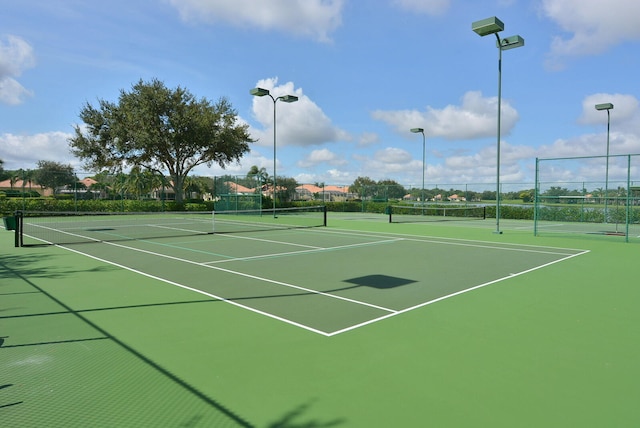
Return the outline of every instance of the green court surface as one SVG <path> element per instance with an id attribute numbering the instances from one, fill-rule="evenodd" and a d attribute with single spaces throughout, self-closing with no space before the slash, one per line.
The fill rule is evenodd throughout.
<path id="1" fill-rule="evenodd" d="M 389 224 L 383 215 L 329 213 L 328 227 L 142 239 L 13 248 L 13 234 L 0 229 L 0 426 L 7 427 L 470 427 L 568 427 L 639 426 L 640 372 L 638 258 L 638 242 L 626 243 L 614 236 L 533 236 L 533 222 L 502 222 L 503 235 L 493 234 L 493 220 L 404 224 Z"/>

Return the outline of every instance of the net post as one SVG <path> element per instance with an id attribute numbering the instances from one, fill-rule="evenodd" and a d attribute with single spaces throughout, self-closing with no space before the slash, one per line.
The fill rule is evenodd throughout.
<path id="1" fill-rule="evenodd" d="M 387 208 L 388 213 L 389 217 L 389 223 L 393 223 L 392 218 L 392 212 L 393 210 L 391 205 L 388 205 Z"/>
<path id="2" fill-rule="evenodd" d="M 324 204 L 322 209 L 323 213 L 323 226 L 326 227 L 327 225 L 327 206 L 325 205 Z"/>
<path id="3" fill-rule="evenodd" d="M 626 197 L 625 230 L 625 242 L 629 243 L 629 225 L 632 220 L 631 211 L 631 191 L 630 187 L 631 177 L 631 155 L 627 155 L 627 182 L 626 193 L 627 199 Z"/>
<path id="4" fill-rule="evenodd" d="M 23 222 L 22 220 L 23 216 L 22 211 L 17 210 L 14 214 L 15 227 L 14 234 L 14 247 L 23 247 L 23 241 L 22 226 Z"/>
<path id="5" fill-rule="evenodd" d="M 538 220 L 539 198 L 539 158 L 536 157 L 535 164 L 535 172 L 534 195 L 534 210 L 533 217 L 534 223 L 533 232 L 534 236 L 538 236 Z"/>

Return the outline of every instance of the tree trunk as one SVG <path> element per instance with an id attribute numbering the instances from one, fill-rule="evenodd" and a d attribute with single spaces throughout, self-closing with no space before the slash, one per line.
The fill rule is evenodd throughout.
<path id="1" fill-rule="evenodd" d="M 177 175 L 172 176 L 173 186 L 175 194 L 175 202 L 179 204 L 182 204 L 184 200 L 184 191 L 183 189 L 184 177 L 181 176 L 176 174 Z"/>

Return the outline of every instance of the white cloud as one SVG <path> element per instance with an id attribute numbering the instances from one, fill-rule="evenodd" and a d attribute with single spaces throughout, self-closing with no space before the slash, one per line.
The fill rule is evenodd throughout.
<path id="1" fill-rule="evenodd" d="M 395 147 L 389 147 L 377 151 L 371 156 L 358 154 L 353 156 L 355 160 L 359 163 L 361 172 L 355 176 L 367 176 L 375 180 L 386 179 L 393 179 L 398 180 L 398 177 L 403 176 L 412 175 L 413 171 L 421 171 L 422 165 L 422 161 L 413 159 L 410 153 L 403 149 Z"/>
<path id="2" fill-rule="evenodd" d="M 349 171 L 350 172 L 335 169 L 331 169 L 327 171 L 327 177 L 326 184 L 339 183 L 337 184 L 346 183 L 351 183 L 359 176 L 354 173 Z"/>
<path id="3" fill-rule="evenodd" d="M 412 160 L 411 154 L 405 150 L 398 148 L 390 147 L 385 148 L 385 149 L 375 152 L 374 159 L 382 164 L 390 165 L 403 164 L 405 165 Z"/>
<path id="4" fill-rule="evenodd" d="M 350 136 L 344 131 L 334 126 L 331 121 L 324 113 L 311 99 L 304 95 L 302 89 L 296 89 L 291 81 L 277 87 L 277 77 L 258 81 L 256 86 L 269 90 L 274 98 L 286 95 L 295 95 L 299 97 L 299 101 L 292 103 L 276 102 L 276 116 L 277 124 L 276 131 L 277 147 L 286 146 L 308 146 L 343 140 L 350 140 Z M 251 129 L 252 136 L 258 139 L 257 145 L 268 146 L 273 146 L 273 128 L 274 104 L 272 99 L 268 96 L 254 97 L 252 106 L 254 117 L 265 128 L 261 130 Z"/>
<path id="5" fill-rule="evenodd" d="M 497 97 L 483 98 L 481 92 L 471 91 L 466 93 L 463 97 L 461 106 L 449 105 L 442 109 L 435 109 L 429 106 L 425 112 L 414 110 L 388 111 L 377 110 L 372 113 L 372 117 L 395 127 L 398 132 L 407 134 L 410 129 L 418 126 L 424 128 L 427 137 L 437 136 L 450 140 L 464 140 L 488 137 L 495 135 L 497 118 Z M 501 120 L 502 126 L 502 135 L 508 135 L 519 118 L 517 111 L 508 102 L 503 99 Z"/>
<path id="6" fill-rule="evenodd" d="M 585 97 L 582 103 L 583 111 L 577 122 L 598 129 L 598 133 L 588 133 L 572 137 L 558 139 L 551 144 L 541 146 L 536 151 L 536 157 L 547 158 L 600 157 L 595 159 L 579 160 L 569 159 L 540 163 L 544 168 L 541 172 L 542 180 L 571 181 L 575 182 L 584 181 L 604 182 L 605 172 L 605 158 L 607 146 L 607 115 L 605 111 L 596 111 L 595 104 L 611 102 L 615 107 L 610 111 L 611 117 L 611 123 L 609 147 L 609 152 L 612 157 L 610 164 L 610 179 L 625 181 L 627 172 L 627 157 L 617 157 L 617 155 L 640 153 L 640 103 L 635 96 L 626 94 L 617 94 L 597 93 Z M 638 169 L 639 157 L 634 157 L 632 161 L 633 168 Z M 631 172 L 634 177 L 636 173 Z"/>
<path id="7" fill-rule="evenodd" d="M 312 167 L 319 164 L 325 163 L 331 165 L 343 165 L 347 164 L 347 161 L 338 155 L 325 148 L 324 149 L 314 150 L 310 153 L 303 159 L 298 162 L 297 164 L 299 167 L 306 168 Z"/>
<path id="8" fill-rule="evenodd" d="M 225 22 L 238 27 L 256 27 L 263 30 L 276 30 L 314 39 L 321 41 L 330 41 L 329 34 L 340 26 L 342 20 L 341 16 L 344 0 L 263 0 L 259 1 L 251 0 L 170 0 L 171 4 L 178 9 L 182 18 L 186 21 L 192 21 L 208 23 Z"/>
<path id="9" fill-rule="evenodd" d="M 423 13 L 430 15 L 440 15 L 447 11 L 450 5 L 451 1 L 449 0 L 394 0 L 393 4 L 394 3 L 402 8 L 412 12 Z"/>
<path id="10" fill-rule="evenodd" d="M 24 88 L 18 81 L 10 77 L 6 77 L 0 80 L 0 102 L 11 105 L 17 105 L 23 103 L 25 98 L 29 96 L 32 96 L 32 92 Z"/>
<path id="11" fill-rule="evenodd" d="M 28 169 L 35 168 L 38 161 L 43 160 L 59 162 L 65 164 L 70 164 L 78 169 L 80 168 L 79 161 L 70 153 L 68 141 L 73 135 L 68 133 L 60 132 L 50 132 L 31 135 L 26 135 L 4 134 L 0 136 L 0 159 L 4 159 L 4 168 L 9 170 L 14 169 Z"/>
<path id="12" fill-rule="evenodd" d="M 294 177 L 298 183 L 305 184 L 325 183 L 328 185 L 345 185 L 350 184 L 359 176 L 350 170 L 329 169 L 324 172 L 319 174 L 315 173 L 314 174 L 308 173 L 300 173 L 294 176 Z"/>
<path id="13" fill-rule="evenodd" d="M 585 97 L 582 103 L 583 109 L 582 115 L 579 119 L 579 123 L 590 125 L 599 125 L 607 123 L 607 115 L 606 111 L 599 111 L 595 109 L 595 104 L 609 103 L 613 104 L 613 108 L 610 112 L 612 122 L 620 129 L 620 125 L 623 129 L 627 129 L 629 125 L 634 126 L 640 119 L 640 102 L 635 96 L 626 94 L 617 94 L 597 93 Z"/>
<path id="14" fill-rule="evenodd" d="M 594 156 L 602 156 L 606 155 L 606 128 L 603 133 L 595 134 L 586 134 L 566 139 L 559 139 L 548 145 L 540 146 L 536 151 L 536 156 L 544 158 L 569 157 Z M 610 136 L 610 155 L 622 154 L 640 153 L 640 136 L 635 134 L 611 131 Z"/>
<path id="15" fill-rule="evenodd" d="M 592 190 L 599 187 L 604 187 L 606 180 L 606 172 L 605 141 L 592 135 L 569 140 L 559 140 L 546 148 L 546 156 L 541 159 L 538 164 L 538 177 L 544 188 L 552 185 L 578 189 L 585 188 Z M 621 186 L 626 187 L 627 183 L 628 163 L 629 158 L 625 156 L 616 156 L 613 148 L 609 160 L 609 176 L 610 188 Z M 571 156 L 564 158 L 557 155 L 567 151 L 573 145 L 583 152 L 585 157 L 576 157 L 576 151 L 569 151 Z M 631 158 L 632 164 L 631 177 L 637 176 L 640 159 L 637 155 Z M 634 142 L 636 149 L 640 146 L 640 141 L 636 138 Z"/>
<path id="16" fill-rule="evenodd" d="M 378 134 L 370 132 L 364 132 L 359 136 L 358 141 L 358 146 L 362 147 L 366 147 L 374 144 L 378 142 L 379 138 Z"/>
<path id="17" fill-rule="evenodd" d="M 454 182 L 466 183 L 471 181 L 490 182 L 495 182 L 496 176 L 496 145 L 489 145 L 482 148 L 476 153 L 468 155 L 457 155 L 451 156 L 445 159 L 443 171 L 444 175 L 437 178 L 450 178 Z M 512 145 L 505 141 L 501 141 L 501 181 L 514 183 L 515 182 L 526 180 L 526 171 L 522 167 L 522 162 L 530 162 L 535 156 L 535 151 L 532 147 L 519 145 Z"/>
<path id="18" fill-rule="evenodd" d="M 553 39 L 547 65 L 553 68 L 561 68 L 563 58 L 598 54 L 619 43 L 630 40 L 640 40 L 640 27 L 637 22 L 640 15 L 640 2 L 633 0 L 610 0 L 606 1 L 596 0 L 542 0 L 542 7 L 543 13 L 552 20 L 556 22 L 563 31 L 569 34 L 568 37 L 557 36 Z"/>
<path id="19" fill-rule="evenodd" d="M 16 79 L 21 75 L 23 71 L 35 65 L 35 58 L 32 47 L 28 43 L 22 39 L 13 35 L 9 35 L 0 40 L 0 101 L 6 104 L 15 105 L 22 103 L 25 97 L 33 95 L 32 93 L 21 85 Z"/>
<path id="20" fill-rule="evenodd" d="M 590 133 L 567 138 L 561 138 L 548 145 L 543 145 L 536 150 L 536 156 L 540 158 L 555 158 L 600 157 L 596 159 L 567 159 L 542 163 L 545 169 L 541 171 L 545 179 L 551 179 L 571 181 L 589 181 L 604 182 L 605 172 L 605 158 L 607 147 L 607 115 L 605 111 L 599 111 L 595 109 L 595 104 L 612 103 L 615 107 L 610 111 L 611 121 L 609 153 L 612 157 L 610 164 L 610 178 L 625 181 L 627 172 L 627 157 L 618 157 L 617 155 L 640 153 L 640 102 L 635 96 L 626 94 L 617 94 L 597 93 L 585 97 L 582 103 L 583 111 L 577 122 L 598 129 L 598 133 Z M 638 157 L 633 157 L 632 166 L 637 169 Z"/>

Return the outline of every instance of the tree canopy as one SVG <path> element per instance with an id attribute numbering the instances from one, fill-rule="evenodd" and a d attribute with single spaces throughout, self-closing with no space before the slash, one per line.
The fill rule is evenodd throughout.
<path id="1" fill-rule="evenodd" d="M 43 188 L 51 188 L 55 194 L 60 188 L 66 186 L 72 186 L 78 180 L 71 165 L 66 165 L 53 161 L 48 161 L 42 160 L 37 162 L 38 169 L 35 170 L 33 174 L 33 179 Z"/>
<path id="2" fill-rule="evenodd" d="M 258 178 L 262 183 L 266 182 L 269 177 L 269 175 L 264 167 L 259 168 L 258 166 L 254 165 L 250 168 L 250 169 L 247 175 L 249 176 Z"/>
<path id="3" fill-rule="evenodd" d="M 376 181 L 368 177 L 360 177 L 360 176 L 355 179 L 353 184 L 349 188 L 349 192 L 355 193 L 362 197 L 367 197 L 373 195 L 376 184 Z"/>
<path id="4" fill-rule="evenodd" d="M 171 180 L 169 184 L 174 190 L 177 202 L 183 202 L 186 176 L 197 166 L 204 164 L 210 166 L 215 163 L 224 168 L 228 164 L 239 161 L 244 154 L 249 151 L 249 143 L 253 142 L 248 133 L 248 125 L 238 123 L 237 113 L 226 98 L 220 98 L 215 104 L 204 98 L 198 99 L 184 88 L 169 89 L 160 81 L 156 79 L 149 82 L 139 81 L 128 93 L 122 89 L 117 103 L 101 100 L 94 106 L 88 103 L 81 110 L 80 117 L 86 126 L 75 126 L 75 136 L 69 139 L 70 147 L 73 154 L 85 162 L 86 167 L 97 171 L 105 168 L 115 172 L 127 167 L 137 166 L 156 171 L 168 171 Z"/>
<path id="5" fill-rule="evenodd" d="M 392 198 L 401 199 L 407 192 L 405 188 L 394 180 L 387 179 L 383 180 L 375 181 L 368 177 L 363 177 L 359 176 L 355 180 L 353 184 L 349 186 L 349 191 L 357 194 L 361 197 L 370 197 L 384 199 Z"/>

